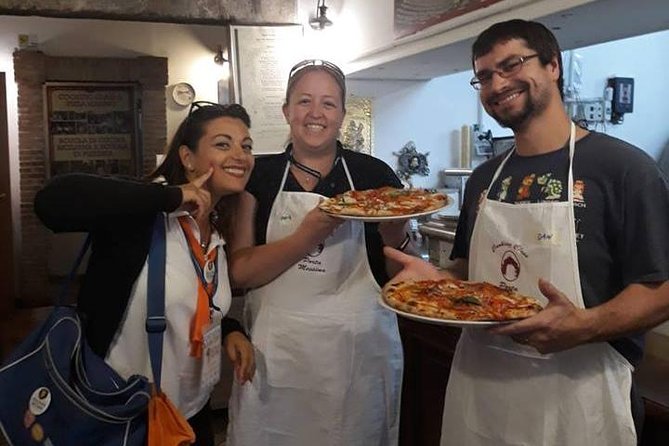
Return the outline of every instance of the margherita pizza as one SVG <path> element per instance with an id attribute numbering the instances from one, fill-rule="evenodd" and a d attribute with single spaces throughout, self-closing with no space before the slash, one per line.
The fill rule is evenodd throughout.
<path id="1" fill-rule="evenodd" d="M 409 281 L 392 283 L 385 286 L 383 290 L 383 296 L 386 302 L 392 307 L 405 312 L 432 318 L 465 321 L 503 321 L 529 317 L 539 312 L 543 308 L 536 300 L 496 286 L 486 282 L 471 282 L 447 279 L 437 280 Z"/>
<path id="2" fill-rule="evenodd" d="M 319 206 L 323 211 L 334 215 L 372 217 L 398 217 L 429 212 L 440 209 L 447 205 L 448 199 L 446 195 L 438 192 L 424 189 L 401 189 L 389 187 L 358 191 L 351 190 L 323 201 Z"/>

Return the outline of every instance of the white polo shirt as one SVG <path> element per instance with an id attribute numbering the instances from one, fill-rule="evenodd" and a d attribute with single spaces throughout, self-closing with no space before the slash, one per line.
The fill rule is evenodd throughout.
<path id="1" fill-rule="evenodd" d="M 200 390 L 202 360 L 190 356 L 189 330 L 196 307 L 198 291 L 198 277 L 190 256 L 188 243 L 177 218 L 188 214 L 181 211 L 168 214 L 166 224 L 165 313 L 168 327 L 164 333 L 161 388 L 180 411 L 184 417 L 189 418 L 196 414 L 207 402 L 214 387 Z M 148 339 L 145 327 L 147 304 L 147 287 L 148 265 L 146 261 L 134 285 L 126 311 L 105 359 L 107 363 L 126 379 L 133 374 L 143 375 L 153 381 L 148 348 Z M 214 305 L 220 308 L 222 316 L 228 313 L 231 302 L 231 289 L 228 277 L 226 256 L 223 247 L 224 241 L 214 230 L 208 250 L 218 249 L 218 286 L 213 299 Z M 199 231 L 195 222 L 191 217 L 190 222 L 195 235 L 199 240 Z"/>

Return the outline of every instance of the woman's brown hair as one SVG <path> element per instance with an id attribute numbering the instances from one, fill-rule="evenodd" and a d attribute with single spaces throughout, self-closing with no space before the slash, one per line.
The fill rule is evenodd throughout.
<path id="1" fill-rule="evenodd" d="M 205 127 L 210 121 L 222 117 L 229 117 L 238 119 L 244 123 L 247 128 L 251 127 L 250 117 L 244 108 L 238 104 L 225 105 L 203 101 L 197 101 L 192 104 L 188 115 L 179 126 L 167 149 L 167 153 L 163 161 L 153 172 L 148 175 L 148 179 L 153 180 L 161 176 L 171 185 L 179 185 L 188 183 L 185 170 L 179 155 L 180 146 L 186 146 L 193 152 L 197 151 L 198 143 L 205 132 Z M 233 229 L 239 203 L 239 194 L 230 194 L 222 197 L 215 206 L 215 210 L 210 217 L 211 223 L 224 239 L 230 240 L 233 235 Z"/>

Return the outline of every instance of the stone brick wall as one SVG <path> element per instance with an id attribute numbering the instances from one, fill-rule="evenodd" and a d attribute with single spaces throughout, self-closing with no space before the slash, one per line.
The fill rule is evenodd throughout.
<path id="1" fill-rule="evenodd" d="M 159 0 L 147 1 L 125 0 L 80 0 L 76 1 L 68 0 L 2 0 L 0 4 L 0 14 L 9 15 L 33 15 L 53 17 L 86 18 L 98 19 L 207 24 L 217 25 L 240 24 L 250 24 L 257 25 L 295 23 L 297 19 L 297 0 L 291 0 Z"/>
<path id="2" fill-rule="evenodd" d="M 18 85 L 20 199 L 22 238 L 19 268 L 19 288 L 21 292 L 19 307 L 31 307 L 50 304 L 59 285 L 59 278 L 49 277 L 48 259 L 53 237 L 49 230 L 43 227 L 33 212 L 33 201 L 36 193 L 45 183 L 49 169 L 46 156 L 47 152 L 44 113 L 43 84 L 48 81 L 71 82 L 138 82 L 142 101 L 141 146 L 144 173 L 148 173 L 155 165 L 155 153 L 162 153 L 166 143 L 167 124 L 166 117 L 165 87 L 168 79 L 166 58 L 150 57 L 140 57 L 132 59 L 52 57 L 39 52 L 18 50 L 14 54 L 15 79 Z"/>

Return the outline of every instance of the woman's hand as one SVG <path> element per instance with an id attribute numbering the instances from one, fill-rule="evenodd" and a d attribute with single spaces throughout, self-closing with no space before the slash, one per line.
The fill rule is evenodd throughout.
<path id="1" fill-rule="evenodd" d="M 228 356 L 234 367 L 234 374 L 239 383 L 243 384 L 248 381 L 252 381 L 255 371 L 255 362 L 254 347 L 244 334 L 238 331 L 233 331 L 224 338 L 224 347 Z"/>
<path id="2" fill-rule="evenodd" d="M 207 172 L 188 183 L 179 186 L 182 191 L 182 201 L 180 209 L 187 211 L 197 220 L 208 215 L 211 211 L 212 205 L 210 192 L 203 187 L 211 176 L 213 172 L 213 167 L 210 167 Z"/>
<path id="3" fill-rule="evenodd" d="M 306 214 L 297 232 L 303 237 L 306 237 L 313 246 L 317 245 L 329 237 L 345 220 L 330 216 L 319 208 L 315 207 Z"/>

